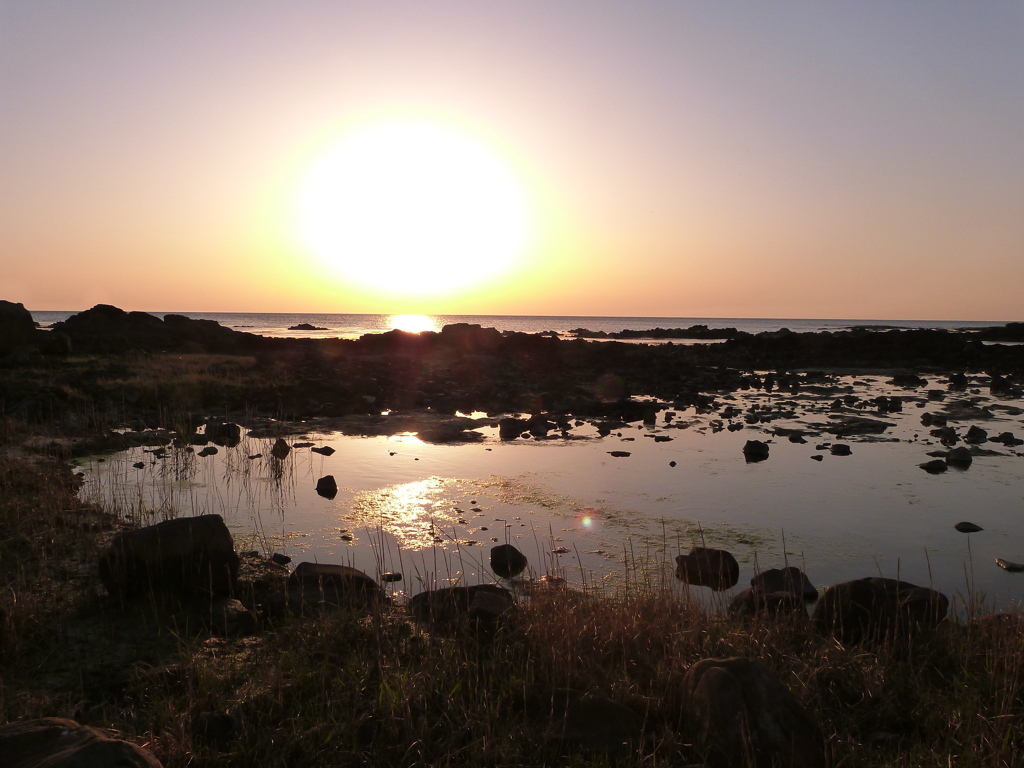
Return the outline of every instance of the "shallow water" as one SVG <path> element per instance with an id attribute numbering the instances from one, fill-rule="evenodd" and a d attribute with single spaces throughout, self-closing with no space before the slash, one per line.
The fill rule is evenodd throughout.
<path id="1" fill-rule="evenodd" d="M 972 400 L 991 409 L 992 419 L 948 423 L 962 436 L 975 423 L 993 436 L 1008 430 L 1024 437 L 1021 402 L 989 397 L 986 390 L 949 394 L 944 402 L 927 402 L 925 389 L 901 391 L 881 378 L 842 378 L 837 391 L 791 395 L 751 390 L 718 399 L 744 412 L 731 420 L 745 428 L 714 430 L 719 414 L 680 410 L 669 424 L 663 411 L 654 427 L 632 424 L 602 439 L 590 423 L 574 428 L 568 437 L 501 442 L 494 427 L 481 428 L 483 442 L 452 445 L 427 444 L 410 434 L 371 438 L 326 432 L 314 421 L 288 443 L 309 441 L 336 449 L 329 458 L 298 447 L 282 462 L 269 457 L 272 441 L 246 435 L 240 445 L 203 458 L 185 449 L 168 448 L 164 459 L 138 449 L 83 462 L 85 497 L 145 519 L 215 512 L 224 516 L 240 548 L 289 554 L 295 560 L 350 563 L 369 572 L 400 571 L 407 577 L 398 587 L 412 594 L 433 583 L 490 581 L 487 558 L 494 543 L 513 542 L 528 556 L 534 576 L 550 574 L 609 590 L 632 578 L 671 579 L 674 556 L 701 542 L 730 549 L 741 563 L 740 590 L 758 568 L 799 564 L 818 587 L 862 576 L 883 575 L 935 587 L 961 602 L 983 599 L 989 609 L 1024 599 L 1024 575 L 997 568 L 995 558 L 1024 561 L 1022 450 L 989 442 L 979 447 L 994 454 L 976 456 L 970 468 L 931 476 L 918 467 L 940 444 L 919 421 L 923 412 L 939 413 L 953 400 Z M 839 413 L 881 419 L 894 425 L 881 435 L 841 438 L 813 430 Z M 847 393 L 866 398 L 884 394 L 904 397 L 901 414 L 862 409 L 829 410 L 833 399 Z M 771 440 L 769 460 L 747 464 L 741 449 L 747 439 Z M 336 478 L 340 490 L 333 500 L 316 495 L 315 481 L 328 473 Z M 808 442 L 802 445 L 772 434 L 777 427 L 804 428 Z M 815 446 L 829 441 L 849 444 L 853 454 L 839 457 Z M 792 413 L 766 423 L 744 424 L 745 413 Z M 952 527 L 965 519 L 986 530 L 966 536 Z M 693 588 L 700 599 L 711 599 L 708 590 Z M 613 458 L 608 451 L 629 451 L 629 457 Z"/>

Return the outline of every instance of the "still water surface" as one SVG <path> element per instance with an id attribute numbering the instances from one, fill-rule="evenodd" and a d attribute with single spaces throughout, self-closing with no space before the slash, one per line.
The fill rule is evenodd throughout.
<path id="1" fill-rule="evenodd" d="M 701 542 L 730 549 L 741 562 L 740 590 L 756 570 L 790 563 L 803 567 L 817 587 L 876 574 L 934 586 L 962 602 L 969 594 L 999 608 L 1024 598 L 1024 575 L 997 568 L 995 558 L 1024 562 L 1024 451 L 990 442 L 980 445 L 971 468 L 932 476 L 918 467 L 942 446 L 921 423 L 922 412 L 941 413 L 954 400 L 988 408 L 991 419 L 949 422 L 961 436 L 975 423 L 994 436 L 1007 430 L 1024 436 L 1021 401 L 990 397 L 986 388 L 949 394 L 944 402 L 927 402 L 925 388 L 901 391 L 880 377 L 840 378 L 838 390 L 784 394 L 750 390 L 719 398 L 719 405 L 741 409 L 730 421 L 715 412 L 679 411 L 668 424 L 662 411 L 655 426 L 633 423 L 602 438 L 589 422 L 551 438 L 501 442 L 494 426 L 481 427 L 482 442 L 441 445 L 422 442 L 413 434 L 365 437 L 329 431 L 327 423 L 308 421 L 289 440 L 334 448 L 329 458 L 298 447 L 282 462 L 269 457 L 272 440 L 246 434 L 240 445 L 203 458 L 186 449 L 169 448 L 162 459 L 140 448 L 83 463 L 85 496 L 122 512 L 152 518 L 217 512 L 225 517 L 240 548 L 289 554 L 295 560 L 350 563 L 370 573 L 401 571 L 406 577 L 398 587 L 410 594 L 437 583 L 489 581 L 489 547 L 510 540 L 528 556 L 534 576 L 550 574 L 609 591 L 631 578 L 670 576 L 674 556 Z M 879 418 L 892 424 L 882 435 L 837 438 L 822 430 L 840 414 Z M 902 413 L 832 408 L 837 391 L 864 399 L 888 394 L 904 397 Z M 747 439 L 771 440 L 769 460 L 747 464 L 741 449 Z M 341 490 L 332 500 L 315 493 L 317 479 L 333 474 Z M 807 444 L 772 434 L 779 427 L 805 429 Z M 851 456 L 836 456 L 819 445 L 838 442 L 852 446 Z M 986 529 L 967 536 L 952 526 L 966 519 Z M 743 417 L 768 413 L 766 423 L 750 424 Z M 944 389 L 944 382 L 933 378 L 928 387 Z M 609 451 L 629 451 L 629 457 L 612 457 Z M 720 429 L 731 421 L 743 429 Z"/>

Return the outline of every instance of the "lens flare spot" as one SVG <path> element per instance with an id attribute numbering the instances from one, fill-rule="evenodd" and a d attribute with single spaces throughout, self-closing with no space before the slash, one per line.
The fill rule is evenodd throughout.
<path id="1" fill-rule="evenodd" d="M 598 524 L 598 514 L 596 509 L 587 507 L 580 510 L 575 518 L 575 526 L 578 530 L 585 531 L 592 531 L 596 529 Z"/>

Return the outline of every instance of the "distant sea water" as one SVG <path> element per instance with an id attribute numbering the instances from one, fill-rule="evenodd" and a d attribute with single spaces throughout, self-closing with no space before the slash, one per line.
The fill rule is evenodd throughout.
<path id="1" fill-rule="evenodd" d="M 149 312 L 160 319 L 167 314 L 179 314 L 194 319 L 213 320 L 231 329 L 272 337 L 329 338 L 356 338 L 369 333 L 382 333 L 397 328 L 405 330 L 440 330 L 445 324 L 470 323 L 505 331 L 530 333 L 555 332 L 562 336 L 577 328 L 610 333 L 626 330 L 640 331 L 658 328 L 684 328 L 694 325 L 705 325 L 712 328 L 733 328 L 751 333 L 788 329 L 797 332 L 839 331 L 861 326 L 905 328 L 970 329 L 1005 324 L 997 321 L 968 321 L 759 318 L 550 316 L 516 315 L 399 315 L 377 314 Z M 67 319 L 77 311 L 32 311 L 33 318 L 44 328 Z M 317 331 L 295 331 L 288 328 L 304 324 L 315 326 Z"/>

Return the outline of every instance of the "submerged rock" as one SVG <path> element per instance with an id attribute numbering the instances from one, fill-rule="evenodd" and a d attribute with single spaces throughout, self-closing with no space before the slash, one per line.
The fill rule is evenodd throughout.
<path id="1" fill-rule="evenodd" d="M 748 463 L 762 461 L 768 458 L 770 449 L 768 444 L 759 440 L 747 440 L 742 449 L 745 458 Z"/>
<path id="2" fill-rule="evenodd" d="M 939 459 L 934 459 L 931 461 L 917 465 L 930 474 L 938 474 L 946 472 L 948 468 L 946 461 Z"/>

